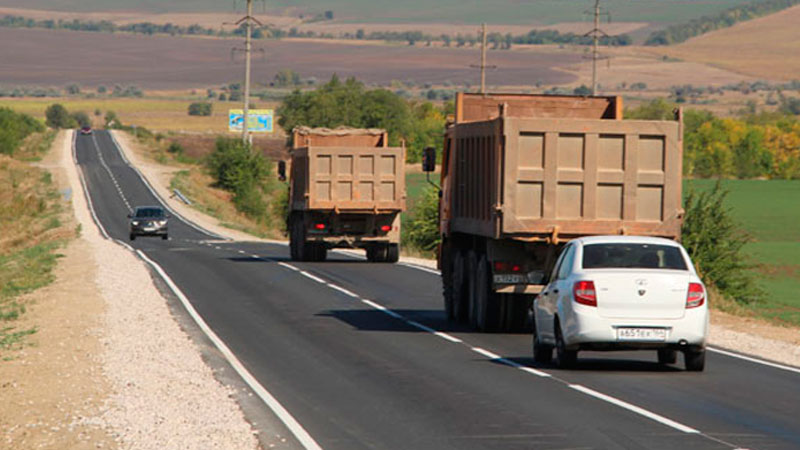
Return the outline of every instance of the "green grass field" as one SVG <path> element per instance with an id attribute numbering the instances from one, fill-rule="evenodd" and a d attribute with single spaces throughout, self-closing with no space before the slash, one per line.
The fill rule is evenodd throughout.
<path id="1" fill-rule="evenodd" d="M 732 215 L 742 226 L 743 230 L 751 236 L 753 240 L 746 248 L 747 255 L 757 267 L 753 269 L 758 275 L 762 286 L 767 294 L 764 302 L 753 307 L 754 312 L 761 316 L 781 322 L 800 325 L 800 181 L 766 180 L 725 180 L 722 185 L 729 193 L 727 200 Z M 693 180 L 685 182 L 686 188 L 711 189 L 716 182 L 711 180 Z"/>
<path id="2" fill-rule="evenodd" d="M 288 8 L 293 8 L 296 15 L 299 10 L 311 14 L 333 11 L 335 18 L 356 22 L 451 23 L 529 24 L 533 25 L 586 20 L 584 12 L 594 6 L 590 0 L 543 0 L 522 2 L 518 0 L 479 1 L 475 0 L 439 0 L 435 1 L 411 0 L 400 2 L 393 0 L 341 0 L 333 2 L 329 0 L 268 0 L 265 5 L 269 11 L 284 11 Z M 6 0 L 3 6 L 68 11 L 141 11 L 160 13 L 178 12 L 231 12 L 235 4 L 240 11 L 245 1 L 194 0 L 148 1 L 122 0 Z M 735 5 L 745 3 L 747 0 L 698 0 L 689 2 L 682 0 L 602 0 L 602 6 L 610 12 L 614 22 L 625 21 L 667 23 L 684 22 L 703 15 L 713 14 Z M 257 10 L 261 10 L 263 3 L 256 2 Z"/>

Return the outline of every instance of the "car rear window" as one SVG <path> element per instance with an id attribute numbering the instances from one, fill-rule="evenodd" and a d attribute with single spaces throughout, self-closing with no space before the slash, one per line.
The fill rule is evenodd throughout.
<path id="1" fill-rule="evenodd" d="M 679 270 L 687 270 L 687 265 L 679 248 L 675 246 L 665 245 L 622 243 L 606 243 L 604 244 L 591 244 L 583 246 L 583 255 L 582 268 L 587 269 L 597 269 L 630 268 Z"/>
<path id="2" fill-rule="evenodd" d="M 135 216 L 138 218 L 158 218 L 163 216 L 164 214 L 163 210 L 159 208 L 142 208 L 137 210 Z"/>

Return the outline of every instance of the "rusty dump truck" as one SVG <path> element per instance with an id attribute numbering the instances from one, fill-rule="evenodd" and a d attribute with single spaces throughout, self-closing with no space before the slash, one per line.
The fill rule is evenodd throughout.
<path id="1" fill-rule="evenodd" d="M 331 129 L 299 127 L 293 131 L 294 144 L 291 153 L 289 207 L 287 227 L 290 237 L 291 259 L 302 261 L 321 261 L 326 259 L 328 248 L 365 248 L 369 262 L 396 262 L 399 256 L 400 234 L 400 213 L 404 211 L 406 198 L 404 172 L 405 148 L 388 146 L 388 135 L 385 130 L 340 128 Z"/>
<path id="2" fill-rule="evenodd" d="M 679 238 L 681 222 L 682 123 L 679 111 L 675 121 L 654 121 L 622 120 L 622 105 L 619 97 L 457 94 L 455 120 L 447 126 L 442 158 L 440 216 L 441 243 L 438 262 L 442 274 L 445 309 L 450 320 L 466 321 L 480 331 L 518 331 L 526 327 L 531 302 L 546 283 L 560 249 L 570 239 L 590 235 L 625 234 Z M 426 149 L 425 170 L 431 171 L 431 149 Z"/>

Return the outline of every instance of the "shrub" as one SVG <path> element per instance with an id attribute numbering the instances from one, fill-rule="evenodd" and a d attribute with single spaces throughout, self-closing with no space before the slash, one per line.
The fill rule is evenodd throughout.
<path id="1" fill-rule="evenodd" d="M 91 126 L 91 121 L 87 113 L 82 111 L 81 111 L 70 114 L 70 116 L 75 123 L 80 127 L 86 127 Z"/>
<path id="2" fill-rule="evenodd" d="M 412 209 L 412 218 L 408 222 L 406 229 L 407 244 L 412 247 L 425 252 L 431 252 L 435 251 L 440 241 L 439 228 L 439 193 L 438 189 L 431 187 L 427 187 Z"/>
<path id="3" fill-rule="evenodd" d="M 33 133 L 43 131 L 44 127 L 37 121 L 31 117 L 26 115 L 17 113 L 9 108 L 0 108 L 0 153 L 9 155 L 13 155 L 15 151 L 19 148 L 25 138 Z"/>
<path id="4" fill-rule="evenodd" d="M 74 128 L 77 123 L 69 114 L 66 108 L 60 104 L 52 104 L 45 110 L 46 123 L 49 127 L 57 129 Z"/>
<path id="5" fill-rule="evenodd" d="M 171 142 L 167 148 L 167 152 L 177 155 L 182 155 L 184 152 L 184 148 L 180 143 L 176 142 Z"/>
<path id="6" fill-rule="evenodd" d="M 758 301 L 762 293 L 748 269 L 751 268 L 744 262 L 743 248 L 749 241 L 749 237 L 743 233 L 732 218 L 724 204 L 728 192 L 723 190 L 719 181 L 711 191 L 704 192 L 690 191 L 685 199 L 684 206 L 686 214 L 682 229 L 682 242 L 689 253 L 704 283 L 717 289 L 725 296 L 741 304 L 750 304 Z"/>
<path id="7" fill-rule="evenodd" d="M 212 113 L 212 104 L 205 102 L 196 102 L 189 105 L 188 110 L 188 114 L 191 116 L 210 116 Z"/>

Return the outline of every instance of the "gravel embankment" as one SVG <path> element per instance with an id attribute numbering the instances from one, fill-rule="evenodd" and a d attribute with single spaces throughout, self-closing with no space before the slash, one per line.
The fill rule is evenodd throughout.
<path id="1" fill-rule="evenodd" d="M 258 445 L 254 431 L 232 397 L 232 390 L 220 384 L 202 359 L 199 351 L 170 313 L 166 300 L 160 294 L 143 262 L 122 246 L 102 238 L 90 216 L 78 176 L 78 172 L 71 159 L 71 140 L 61 148 L 62 162 L 75 195 L 73 203 L 76 217 L 82 227 L 84 239 L 89 243 L 97 268 L 96 284 L 107 306 L 98 333 L 103 349 L 98 357 L 112 392 L 98 416 L 81 420 L 86 424 L 102 427 L 115 438 L 120 448 L 145 450 L 154 449 L 256 449 Z"/>

